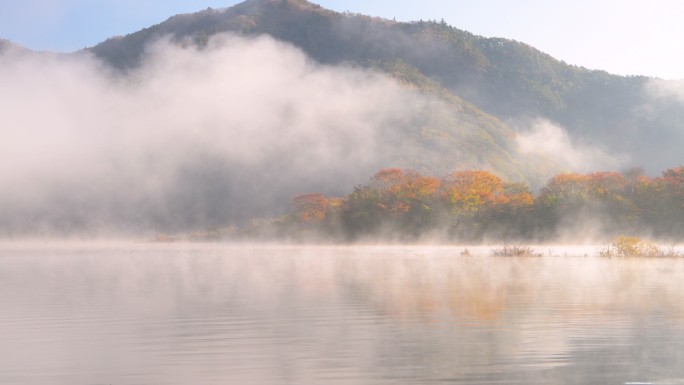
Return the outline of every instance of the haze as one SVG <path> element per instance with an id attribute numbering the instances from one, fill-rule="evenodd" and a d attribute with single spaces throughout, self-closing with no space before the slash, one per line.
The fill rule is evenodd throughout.
<path id="1" fill-rule="evenodd" d="M 412 96 L 385 78 L 360 70 L 316 66 L 297 50 L 268 38 L 245 40 L 222 35 L 203 53 L 191 48 L 183 49 L 162 40 L 151 48 L 144 67 L 125 77 L 112 76 L 100 63 L 88 56 L 67 57 L 10 52 L 0 57 L 3 88 L 0 103 L 5 108 L 1 118 L 3 133 L 0 150 L 8 161 L 0 164 L 0 179 L 4 184 L 0 207 L 4 214 L 1 226 L 6 229 L 79 228 L 116 223 L 118 227 L 138 229 L 153 222 L 166 227 L 208 226 L 289 209 L 289 198 L 298 192 L 331 187 L 351 186 L 366 179 L 371 172 L 387 161 L 379 135 L 383 128 L 411 115 Z"/>

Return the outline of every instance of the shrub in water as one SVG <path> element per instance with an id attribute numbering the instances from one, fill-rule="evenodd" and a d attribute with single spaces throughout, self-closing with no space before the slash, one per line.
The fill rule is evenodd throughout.
<path id="1" fill-rule="evenodd" d="M 674 250 L 666 251 L 649 241 L 642 240 L 638 237 L 630 236 L 619 236 L 611 241 L 610 245 L 604 250 L 598 253 L 603 256 L 630 257 L 640 256 L 651 257 L 670 257 L 679 256 Z"/>
<path id="2" fill-rule="evenodd" d="M 541 256 L 541 254 L 535 252 L 531 247 L 523 246 L 512 246 L 504 245 L 503 247 L 496 249 L 492 250 L 492 256 L 514 256 L 518 257 L 523 256 Z"/>

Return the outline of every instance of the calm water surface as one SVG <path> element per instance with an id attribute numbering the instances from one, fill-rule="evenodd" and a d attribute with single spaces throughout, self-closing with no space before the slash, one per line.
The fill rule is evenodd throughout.
<path id="1" fill-rule="evenodd" d="M 166 384 L 620 384 L 633 383 L 684 384 L 684 259 L 611 259 L 587 256 L 595 251 L 578 249 L 551 252 L 540 258 L 489 257 L 489 249 L 471 249 L 473 256 L 461 256 L 462 248 L 386 247 L 323 247 L 267 246 L 244 247 L 217 245 L 52 245 L 0 245 L 0 384 L 67 384 L 71 385 Z"/>

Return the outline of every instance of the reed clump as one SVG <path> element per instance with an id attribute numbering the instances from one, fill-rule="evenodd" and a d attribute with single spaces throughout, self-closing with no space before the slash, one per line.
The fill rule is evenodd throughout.
<path id="1" fill-rule="evenodd" d="M 667 249 L 659 246 L 652 242 L 635 236 L 618 236 L 611 241 L 609 245 L 599 252 L 599 256 L 610 257 L 681 257 L 682 255 L 671 248 Z"/>
<path id="2" fill-rule="evenodd" d="M 492 250 L 492 256 L 497 256 L 520 257 L 540 257 L 543 255 L 536 252 L 533 248 L 526 246 L 519 245 L 511 246 L 504 244 L 503 246 Z"/>

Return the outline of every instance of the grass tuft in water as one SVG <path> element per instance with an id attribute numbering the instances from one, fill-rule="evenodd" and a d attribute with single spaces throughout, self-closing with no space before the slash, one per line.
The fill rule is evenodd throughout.
<path id="1" fill-rule="evenodd" d="M 658 246 L 654 243 L 635 236 L 618 236 L 611 241 L 609 245 L 599 252 L 599 256 L 610 257 L 680 257 L 683 256 L 671 248 L 667 249 Z"/>
<path id="2" fill-rule="evenodd" d="M 524 257 L 540 257 L 543 255 L 536 252 L 533 248 L 526 246 L 519 245 L 511 246 L 505 244 L 501 247 L 492 250 L 492 256 L 501 256 Z"/>

